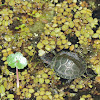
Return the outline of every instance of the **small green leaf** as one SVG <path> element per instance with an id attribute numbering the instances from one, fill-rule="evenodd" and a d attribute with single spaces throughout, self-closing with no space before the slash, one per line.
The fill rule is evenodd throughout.
<path id="1" fill-rule="evenodd" d="M 27 59 L 24 57 L 23 56 L 20 52 L 16 52 L 15 54 L 12 54 L 7 57 L 7 61 L 9 66 L 11 66 L 11 68 L 15 68 L 16 67 L 18 69 L 23 69 L 27 64 Z"/>
<path id="2" fill-rule="evenodd" d="M 10 68 L 15 68 L 16 67 L 15 64 L 16 60 L 15 62 L 15 55 L 14 54 L 10 54 L 7 58 L 8 65 L 12 67 Z"/>

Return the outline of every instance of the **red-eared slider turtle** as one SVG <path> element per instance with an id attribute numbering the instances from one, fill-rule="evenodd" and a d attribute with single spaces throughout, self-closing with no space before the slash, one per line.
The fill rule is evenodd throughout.
<path id="1" fill-rule="evenodd" d="M 54 56 L 52 59 L 52 56 L 50 60 L 50 56 L 49 56 L 46 54 L 41 57 L 41 58 L 44 62 L 45 63 L 49 64 L 51 68 L 53 68 L 57 75 L 61 77 L 62 78 L 67 79 L 71 79 L 69 80 L 74 79 L 78 77 L 82 76 L 82 74 L 84 74 L 86 70 L 86 65 L 84 61 L 83 62 L 82 58 L 79 57 L 78 54 L 71 52 L 63 52 L 63 51 L 59 53 Z"/>

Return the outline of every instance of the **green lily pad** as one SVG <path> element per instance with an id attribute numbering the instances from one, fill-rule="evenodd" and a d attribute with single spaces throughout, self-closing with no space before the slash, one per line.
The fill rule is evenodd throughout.
<path id="1" fill-rule="evenodd" d="M 20 52 L 16 52 L 15 54 L 10 54 L 7 58 L 8 65 L 12 68 L 16 68 L 15 67 L 18 69 L 24 69 L 22 68 L 26 67 L 27 63 L 27 59 L 24 57 L 23 56 Z"/>

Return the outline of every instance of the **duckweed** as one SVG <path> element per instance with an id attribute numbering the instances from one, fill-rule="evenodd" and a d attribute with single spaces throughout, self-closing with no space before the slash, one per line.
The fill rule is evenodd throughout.
<path id="1" fill-rule="evenodd" d="M 37 92 L 34 93 L 35 96 L 39 96 L 39 93 Z"/>
<path id="2" fill-rule="evenodd" d="M 45 79 L 45 83 L 48 84 L 50 83 L 50 80 L 49 79 Z"/>
<path id="3" fill-rule="evenodd" d="M 41 49 L 37 52 L 40 54 L 37 55 L 42 56 L 46 53 L 44 50 Z"/>
<path id="4" fill-rule="evenodd" d="M 3 94 L 5 93 L 5 87 L 2 85 L 0 85 L 0 93 Z"/>
<path id="5" fill-rule="evenodd" d="M 34 89 L 29 89 L 29 93 L 34 93 Z"/>
<path id="6" fill-rule="evenodd" d="M 42 84 L 44 83 L 44 78 L 39 78 L 39 83 Z"/>
<path id="7" fill-rule="evenodd" d="M 44 73 L 42 74 L 42 78 L 48 78 L 48 75 Z"/>
<path id="8" fill-rule="evenodd" d="M 15 97 L 14 96 L 13 94 L 8 94 L 8 96 L 7 97 L 11 99 Z"/>
<path id="9" fill-rule="evenodd" d="M 46 45 L 45 48 L 47 51 L 51 51 L 51 49 L 52 49 L 50 45 Z"/>
<path id="10" fill-rule="evenodd" d="M 99 69 L 100 63 L 100 58 L 99 54 L 100 48 L 100 27 L 96 28 L 96 32 L 92 30 L 98 25 L 98 21 L 97 18 L 92 18 L 92 10 L 88 9 L 87 6 L 88 6 L 86 2 L 82 2 L 82 0 L 77 6 L 77 0 L 70 0 L 64 1 L 59 3 L 58 0 L 51 0 L 53 1 L 47 0 L 48 1 L 40 0 L 35 1 L 27 0 L 5 0 L 4 4 L 0 1 L 1 5 L 0 16 L 0 37 L 1 41 L 0 46 L 1 53 L 0 51 L 1 60 L 3 60 L 5 65 L 1 65 L 0 70 L 2 75 L 0 77 L 0 90 L 1 96 L 3 99 L 7 99 L 12 100 L 16 99 L 17 94 L 19 99 L 28 99 L 32 97 L 36 98 L 36 100 L 44 99 L 45 100 L 64 100 L 63 96 L 65 96 L 66 95 L 64 91 L 64 90 L 73 89 L 73 91 L 78 92 L 85 90 L 90 88 L 91 91 L 94 86 L 95 82 L 99 84 L 100 82 L 100 67 Z M 97 75 L 94 82 L 94 80 L 90 81 L 90 79 L 89 78 L 85 79 L 86 78 L 80 79 L 78 78 L 74 80 L 73 81 L 67 88 L 63 86 L 61 82 L 54 72 L 48 68 L 43 69 L 45 68 L 41 64 L 39 59 L 37 59 L 39 63 L 34 68 L 35 57 L 35 53 L 39 55 L 40 56 L 44 55 L 46 53 L 50 52 L 55 49 L 57 52 L 66 49 L 70 51 L 77 52 L 77 53 L 81 52 L 85 54 L 89 52 L 95 52 L 95 55 L 90 56 L 90 57 L 87 62 L 92 65 L 90 67 Z M 20 84 L 18 92 L 15 87 L 16 87 L 16 83 L 15 80 L 16 74 L 12 73 L 10 69 L 8 71 L 8 67 L 6 59 L 9 55 L 17 51 L 22 52 L 29 60 L 28 68 L 22 72 L 20 70 L 19 74 Z M 89 94 L 85 95 L 80 96 L 80 100 L 91 99 L 93 97 Z M 75 93 L 69 93 L 69 91 L 66 92 L 68 97 L 73 97 L 77 94 Z M 9 90 L 13 91 L 14 93 L 15 94 L 10 94 Z M 85 50 L 91 46 L 92 49 Z M 58 85 L 62 86 L 60 90 Z M 74 42 L 72 41 L 75 40 Z M 7 76 L 6 78 L 4 77 Z"/>
<path id="11" fill-rule="evenodd" d="M 31 98 L 31 93 L 26 93 L 25 96 L 27 98 Z"/>
<path id="12" fill-rule="evenodd" d="M 40 95 L 44 95 L 45 93 L 45 91 L 40 91 Z"/>

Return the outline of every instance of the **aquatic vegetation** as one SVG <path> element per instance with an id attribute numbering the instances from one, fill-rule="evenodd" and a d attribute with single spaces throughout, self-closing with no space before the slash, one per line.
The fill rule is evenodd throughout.
<path id="1" fill-rule="evenodd" d="M 26 67 L 27 63 L 27 59 L 24 57 L 23 56 L 20 52 L 16 52 L 15 54 L 10 54 L 7 58 L 8 65 L 12 68 L 16 68 L 17 82 L 17 88 L 19 88 L 19 82 L 18 69 L 24 69 L 22 68 Z"/>
<path id="2" fill-rule="evenodd" d="M 0 96 L 2 100 L 16 100 L 31 99 L 29 100 L 35 99 L 39 100 L 40 98 L 44 99 L 53 100 L 63 100 L 71 98 L 76 96 L 82 92 L 82 95 L 79 96 L 80 100 L 88 99 L 88 98 L 92 100 L 95 95 L 100 95 L 99 91 L 100 77 L 99 78 L 100 72 L 100 58 L 99 54 L 100 48 L 100 28 L 98 24 L 98 20 L 92 16 L 93 10 L 88 8 L 95 8 L 94 2 L 90 5 L 84 1 L 76 0 L 62 0 L 64 1 L 58 0 L 0 0 L 0 60 L 0 74 L 1 72 L 0 79 Z M 88 76 L 74 79 L 71 83 L 66 85 L 65 80 L 57 76 L 53 69 L 45 68 L 40 58 L 42 56 L 46 53 L 50 52 L 55 49 L 58 52 L 64 49 L 64 50 L 73 52 L 78 53 L 85 59 L 88 64 L 88 68 L 90 68 L 94 71 L 97 76 L 91 80 Z M 28 62 L 27 70 L 23 68 L 27 65 L 19 67 L 23 64 L 20 64 L 16 61 L 12 63 L 11 60 L 14 61 L 14 59 L 10 57 L 9 62 L 7 57 L 11 55 L 15 55 L 16 52 L 22 52 L 21 57 L 26 57 Z M 18 72 L 20 83 L 19 87 L 16 82 L 15 65 L 18 65 L 18 69 L 23 69 Z M 89 90 L 89 94 L 84 93 Z M 13 67 L 15 68 L 10 68 L 9 66 Z M 17 58 L 15 59 L 20 61 Z"/>
<path id="3" fill-rule="evenodd" d="M 2 85 L 0 85 L 0 91 L 1 97 L 5 95 L 5 87 Z"/>
<path id="4" fill-rule="evenodd" d="M 12 99 L 14 98 L 14 95 L 13 94 L 9 94 L 8 93 L 7 98 Z"/>
<path id="5" fill-rule="evenodd" d="M 39 49 L 39 56 L 40 56 L 44 55 L 40 53 L 40 51 L 45 51 L 46 54 L 54 49 L 58 50 L 56 51 L 61 51 L 62 49 L 66 49 L 72 51 L 74 51 L 77 47 L 76 45 L 78 44 L 87 46 L 91 45 L 90 42 L 91 40 L 92 42 L 92 38 L 98 38 L 99 36 L 99 28 L 94 34 L 93 28 L 95 28 L 97 24 L 98 26 L 98 22 L 97 18 L 92 18 L 92 11 L 84 6 L 83 9 L 80 5 L 75 5 L 77 4 L 72 1 L 63 1 L 62 3 L 56 4 L 55 9 L 55 13 L 56 13 L 51 22 L 46 24 L 45 23 L 44 32 L 42 32 L 40 41 L 38 42 L 37 47 Z M 73 35 L 75 40 L 76 40 L 74 44 L 73 43 L 71 40 L 72 37 L 73 39 Z M 69 3 L 71 2 L 72 4 Z M 73 13 L 74 11 L 74 15 Z"/>
<path id="6" fill-rule="evenodd" d="M 70 86 L 70 90 L 71 89 L 76 92 L 78 92 L 86 87 L 88 88 L 86 89 L 90 88 L 90 90 L 93 86 L 92 85 L 92 81 L 89 80 L 91 79 L 86 79 L 78 78 L 74 80 Z"/>
<path id="7" fill-rule="evenodd" d="M 24 51 L 30 56 L 34 56 L 36 51 L 35 52 L 35 48 L 33 46 L 29 46 L 25 48 L 24 47 Z"/>
<path id="8" fill-rule="evenodd" d="M 54 96 L 52 91 L 54 90 L 50 91 L 51 89 L 50 87 L 49 91 L 46 87 L 45 89 L 46 85 L 45 84 L 43 85 L 42 86 L 38 91 L 34 93 L 34 97 L 35 96 L 37 100 L 42 98 L 43 100 L 47 99 L 50 100 L 54 99 L 52 100 L 64 100 L 63 95 L 64 97 L 64 92 L 60 92 L 59 90 L 59 93 L 54 93 Z"/>
<path id="9" fill-rule="evenodd" d="M 88 99 L 93 100 L 92 96 L 89 94 L 85 95 L 82 95 L 79 100 L 84 100 Z"/>
<path id="10" fill-rule="evenodd" d="M 95 34 L 94 33 L 93 38 L 97 40 L 94 40 L 93 46 L 93 48 L 97 50 L 99 53 L 100 47 L 100 27 L 99 27 Z"/>
<path id="11" fill-rule="evenodd" d="M 5 8 L 1 10 L 0 13 L 1 16 L 0 21 L 0 26 L 4 26 L 7 27 L 8 25 L 13 23 L 13 11 L 8 8 Z"/>
<path id="12" fill-rule="evenodd" d="M 35 79 L 34 77 L 34 83 L 36 83 L 45 84 L 43 83 L 48 84 L 53 83 L 52 77 L 53 78 L 54 77 L 56 82 L 58 79 L 59 81 L 59 77 L 56 77 L 56 76 L 53 71 L 54 70 L 50 70 L 49 68 L 43 68 L 43 70 L 40 70 L 37 74 Z"/>
<path id="13" fill-rule="evenodd" d="M 8 49 L 4 49 L 1 51 L 3 55 L 2 60 L 5 61 L 4 64 L 7 64 L 6 60 L 8 55 L 12 54 L 13 53 L 11 49 L 12 48 L 6 48 Z"/>
<path id="14" fill-rule="evenodd" d="M 100 64 L 100 52 L 97 52 L 96 55 L 92 56 L 90 59 L 90 63 L 92 63 L 92 66 L 89 67 L 92 68 L 97 75 L 100 75 L 100 66 L 99 68 Z"/>

